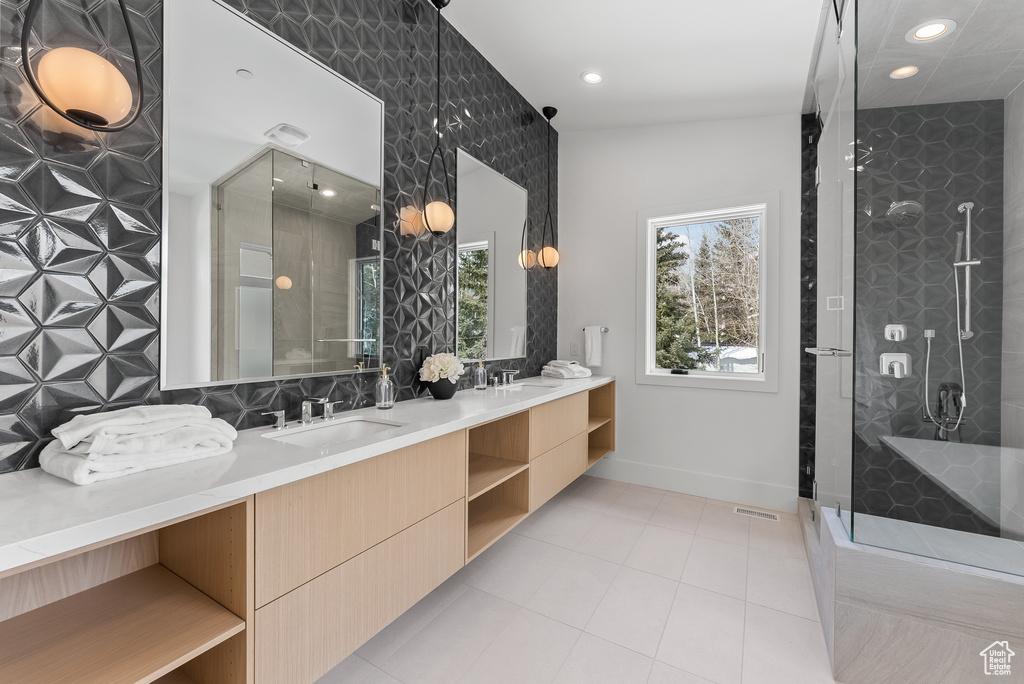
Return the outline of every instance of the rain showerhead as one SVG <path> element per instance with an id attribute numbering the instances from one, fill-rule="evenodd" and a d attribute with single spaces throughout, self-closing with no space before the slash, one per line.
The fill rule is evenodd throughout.
<path id="1" fill-rule="evenodd" d="M 896 201 L 891 204 L 885 215 L 888 221 L 897 227 L 907 226 L 917 222 L 923 213 L 923 207 L 919 202 L 913 201 Z"/>

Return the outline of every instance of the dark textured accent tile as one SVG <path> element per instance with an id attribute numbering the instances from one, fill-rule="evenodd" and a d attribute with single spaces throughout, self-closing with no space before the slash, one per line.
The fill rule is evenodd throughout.
<path id="1" fill-rule="evenodd" d="M 817 140 L 820 133 L 816 115 L 809 114 L 802 116 L 801 221 L 801 292 L 800 365 L 799 496 L 812 498 L 815 467 L 816 381 L 816 358 L 802 352 L 804 348 L 816 346 L 817 330 L 817 188 L 815 182 L 817 162 Z"/>
<path id="2" fill-rule="evenodd" d="M 964 201 L 975 201 L 973 250 L 983 266 L 973 269 L 971 285 L 976 336 L 964 344 L 964 363 L 969 405 L 961 435 L 965 442 L 998 446 L 1001 436 L 1003 260 L 1003 101 L 978 101 L 857 111 L 857 137 L 863 150 L 871 150 L 860 161 L 865 170 L 857 174 L 856 236 L 855 431 L 853 489 L 855 511 L 985 534 L 999 533 L 906 461 L 882 447 L 877 438 L 886 434 L 932 440 L 936 428 L 923 419 L 926 346 L 923 330 L 934 328 L 928 401 L 933 404 L 940 383 L 961 381 L 955 312 L 956 292 L 952 266 L 957 232 L 964 230 L 964 217 L 956 208 Z M 878 354 L 891 351 L 910 352 L 914 365 L 913 377 L 898 381 L 878 374 Z M 884 216 L 891 203 L 900 200 L 917 200 L 924 206 L 924 215 L 914 224 L 896 228 Z M 909 338 L 900 344 L 883 340 L 882 333 L 887 323 L 905 323 Z"/>
<path id="3" fill-rule="evenodd" d="M 373 404 L 374 373 L 159 392 L 159 350 L 162 121 L 162 1 L 128 0 L 144 64 L 146 106 L 137 124 L 123 132 L 99 135 L 68 125 L 37 103 L 18 67 L 19 54 L 6 48 L 18 41 L 22 10 L 0 12 L 0 158 L 0 381 L 0 472 L 34 466 L 51 429 L 75 414 L 145 403 L 198 403 L 242 429 L 266 423 L 263 411 L 284 409 L 295 419 L 304 396 L 323 393 L 349 410 Z M 439 239 L 401 239 L 394 221 L 400 208 L 417 196 L 432 145 L 435 10 L 422 0 L 231 0 L 231 5 L 385 101 L 384 179 L 384 262 L 383 361 L 393 367 L 400 401 L 423 394 L 415 377 L 423 355 L 453 348 L 455 232 Z M 461 147 L 529 191 L 530 241 L 539 242 L 546 201 L 546 121 L 466 40 L 443 19 L 442 121 L 455 200 L 455 149 Z M 528 358 L 487 363 L 490 372 L 509 367 L 534 376 L 557 351 L 557 270 L 533 269 L 528 275 Z M 92 27 L 112 49 L 125 54 L 124 31 L 111 3 L 46 3 L 43 41 Z M 550 162 L 557 178 L 557 133 L 553 134 Z M 557 184 L 551 210 L 557 215 Z"/>

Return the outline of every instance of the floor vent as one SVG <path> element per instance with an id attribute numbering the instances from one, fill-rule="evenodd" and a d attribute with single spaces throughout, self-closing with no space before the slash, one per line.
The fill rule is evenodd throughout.
<path id="1" fill-rule="evenodd" d="M 779 521 L 779 516 L 773 513 L 740 507 L 735 507 L 733 511 L 737 514 L 772 521 Z"/>

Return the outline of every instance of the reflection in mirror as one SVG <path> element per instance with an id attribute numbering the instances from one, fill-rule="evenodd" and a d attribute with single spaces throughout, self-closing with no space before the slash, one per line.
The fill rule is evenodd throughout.
<path id="1" fill-rule="evenodd" d="M 346 371 L 362 363 L 366 368 L 376 365 L 378 354 L 376 332 L 379 320 L 380 266 L 376 248 L 378 192 L 376 188 L 280 150 L 267 150 L 214 186 L 217 206 L 213 238 L 213 371 L 220 380 Z"/>
<path id="2" fill-rule="evenodd" d="M 856 155 L 856 296 L 855 511 L 995 537 L 1024 540 L 1024 452 L 1024 404 L 1018 358 L 1024 358 L 1024 338 L 1018 333 L 1024 320 L 1024 228 L 1019 219 L 1024 213 L 1024 144 L 1024 5 L 996 0 L 942 3 L 940 12 L 933 0 L 861 0 L 858 4 Z M 978 563 L 954 535 L 941 543 L 961 562 Z M 873 543 L 869 525 L 855 522 L 856 539 Z M 887 326 L 905 326 L 905 338 L 882 337 Z M 997 569 L 1024 574 L 1024 563 L 1000 565 Z M 877 476 L 901 472 L 898 482 Z M 922 536 L 938 534 L 925 527 Z"/>
<path id="3" fill-rule="evenodd" d="M 527 191 L 460 149 L 457 160 L 458 309 L 457 354 L 466 359 L 499 359 L 524 357 L 526 353 L 527 273 L 518 264 L 521 236 L 527 210 Z"/>
<path id="4" fill-rule="evenodd" d="M 383 103 L 216 0 L 176 0 L 165 5 L 165 185 L 161 357 L 162 389 L 353 370 L 354 366 L 374 367 L 379 364 L 381 273 L 380 189 L 382 184 Z"/>

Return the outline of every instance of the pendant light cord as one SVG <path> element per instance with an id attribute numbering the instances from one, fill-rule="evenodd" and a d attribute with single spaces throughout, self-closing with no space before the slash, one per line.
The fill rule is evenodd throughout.
<path id="1" fill-rule="evenodd" d="M 550 151 L 551 125 L 550 118 L 548 118 L 546 163 L 547 167 L 547 206 L 546 213 L 542 230 L 540 250 L 538 253 L 538 262 L 543 268 L 549 269 L 555 266 L 547 266 L 539 256 L 544 253 L 545 248 L 549 246 L 554 249 L 557 249 L 554 244 L 554 234 L 553 221 L 551 215 L 551 166 Z M 550 246 L 546 241 L 546 237 L 549 233 L 551 237 Z"/>
<path id="2" fill-rule="evenodd" d="M 124 0 L 117 0 L 125 23 L 136 69 L 136 81 L 138 96 L 138 102 L 131 116 L 123 122 L 114 126 L 100 126 L 86 122 L 71 116 L 56 105 L 43 91 L 36 78 L 31 65 L 29 49 L 29 37 L 42 0 L 30 0 L 25 15 L 21 38 L 22 63 L 28 81 L 33 90 L 44 103 L 64 119 L 78 126 L 97 132 L 116 132 L 126 129 L 137 120 L 143 107 L 143 72 L 136 39 L 131 24 L 129 13 Z"/>
<path id="3" fill-rule="evenodd" d="M 436 141 L 429 160 L 424 180 L 422 197 L 423 211 L 423 220 L 427 230 L 432 232 L 426 210 L 429 184 L 431 176 L 431 172 L 435 158 L 439 159 L 444 178 L 444 185 L 447 203 L 451 206 L 451 195 L 447 168 L 441 143 L 440 126 L 441 122 L 441 10 L 438 6 L 437 14 L 436 35 L 436 118 L 434 124 L 436 137 Z"/>

